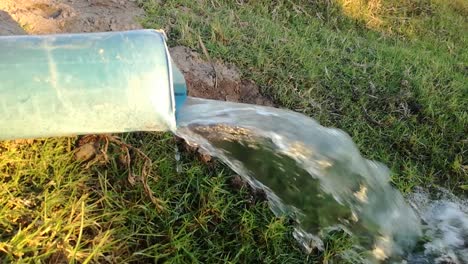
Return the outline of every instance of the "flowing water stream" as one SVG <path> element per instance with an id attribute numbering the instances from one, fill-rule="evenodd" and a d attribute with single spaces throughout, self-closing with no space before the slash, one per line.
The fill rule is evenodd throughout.
<path id="1" fill-rule="evenodd" d="M 354 247 L 364 255 L 363 261 L 371 263 L 385 262 L 434 263 L 425 261 L 435 260 L 445 254 L 449 254 L 454 263 L 463 263 L 468 257 L 468 252 L 461 250 L 466 244 L 466 234 L 452 234 L 468 230 L 466 206 L 453 206 L 448 209 L 453 217 L 465 219 L 454 224 L 458 229 L 452 229 L 450 219 L 437 220 L 433 208 L 429 205 L 422 205 L 423 198 L 413 199 L 410 206 L 403 197 L 389 182 L 389 170 L 382 164 L 363 158 L 350 137 L 341 130 L 323 127 L 311 118 L 291 111 L 260 106 L 208 100 L 189 97 L 185 105 L 178 114 L 178 127 L 176 133 L 190 144 L 196 145 L 221 160 L 242 177 L 253 187 L 265 190 L 272 210 L 277 216 L 286 215 L 292 217 L 296 222 L 294 237 L 309 251 L 323 246 L 319 235 L 327 231 L 339 229 L 350 234 L 360 242 Z M 425 243 L 415 250 L 424 238 Z M 443 237 L 450 232 L 449 237 Z"/>

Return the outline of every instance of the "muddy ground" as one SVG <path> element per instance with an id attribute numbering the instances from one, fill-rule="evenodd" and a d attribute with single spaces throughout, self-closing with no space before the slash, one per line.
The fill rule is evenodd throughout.
<path id="1" fill-rule="evenodd" d="M 143 28 L 138 22 L 144 11 L 138 7 L 136 0 L 0 0 L 0 35 L 41 34 L 117 31 Z M 234 65 L 225 65 L 220 62 L 206 62 L 200 54 L 185 47 L 179 46 L 169 49 L 172 57 L 185 76 L 190 96 L 221 100 L 267 105 L 272 105 L 272 101 L 260 95 L 258 87 L 251 81 L 242 79 L 239 71 Z"/>

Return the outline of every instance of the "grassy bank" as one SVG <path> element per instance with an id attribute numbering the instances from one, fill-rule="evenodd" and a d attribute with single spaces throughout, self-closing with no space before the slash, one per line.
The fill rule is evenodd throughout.
<path id="1" fill-rule="evenodd" d="M 392 180 L 401 191 L 408 192 L 412 187 L 441 185 L 463 195 L 463 186 L 467 184 L 466 150 L 468 119 L 466 32 L 468 10 L 463 1 L 324 1 L 159 1 L 140 1 L 146 12 L 144 23 L 146 27 L 167 29 L 171 45 L 185 45 L 199 50 L 199 35 L 212 57 L 236 64 L 247 78 L 252 79 L 281 106 L 305 113 L 319 120 L 322 124 L 341 128 L 351 135 L 365 156 L 382 161 L 391 167 L 394 173 Z M 244 188 L 234 190 L 230 171 L 219 165 L 206 166 L 187 153 L 177 162 L 174 156 L 176 143 L 171 135 L 131 133 L 121 139 L 144 152 L 152 159 L 152 172 L 149 176 L 149 186 L 162 204 L 162 211 L 149 199 L 140 183 L 131 186 L 127 179 L 129 169 L 139 178 L 143 162 L 134 155 L 131 168 L 125 165 L 125 151 L 111 143 L 106 159 L 82 165 L 73 159 L 74 137 L 40 140 L 30 143 L 0 142 L 0 155 L 0 259 L 4 262 L 39 262 L 60 263 L 64 261 L 111 263 L 135 262 L 204 263 L 222 262 L 241 263 L 303 263 L 335 259 L 336 263 L 345 263 L 339 256 L 350 244 L 348 238 L 337 233 L 326 245 L 326 251 L 308 256 L 302 253 L 291 236 L 291 228 L 287 220 L 273 217 L 265 202 L 258 201 Z"/>
<path id="2" fill-rule="evenodd" d="M 111 144 L 107 156 L 108 162 L 96 161 L 90 165 L 76 163 L 72 153 L 74 138 L 39 140 L 31 144 L 19 144 L 4 141 L 0 146 L 0 180 L 3 187 L 0 191 L 0 259 L 6 263 L 16 262 L 25 263 L 62 263 L 75 260 L 75 263 L 183 263 L 217 263 L 227 261 L 234 263 L 261 262 L 272 263 L 295 263 L 307 261 L 290 236 L 291 230 L 284 219 L 273 218 L 265 202 L 256 201 L 244 187 L 239 190 L 231 188 L 229 173 L 224 173 L 222 168 L 204 165 L 189 155 L 182 155 L 181 161 L 176 161 L 174 148 L 177 144 L 171 135 L 161 134 L 136 134 L 125 135 L 123 140 L 145 152 L 152 160 L 152 172 L 148 180 L 149 186 L 160 201 L 161 209 L 148 198 L 139 179 L 143 161 L 132 154 L 132 171 L 137 182 L 133 187 L 128 180 L 128 168 L 122 160 L 126 153 L 119 146 Z M 182 172 L 176 172 L 177 166 L 181 166 Z"/>
<path id="3" fill-rule="evenodd" d="M 393 180 L 401 191 L 410 191 L 416 184 L 425 186 L 440 185 L 460 193 L 461 186 L 467 182 L 466 139 L 468 123 L 467 29 L 468 5 L 463 1 L 420 0 L 410 1 L 195 1 L 178 0 L 155 5 L 155 1 L 142 1 L 147 14 L 144 26 L 167 29 L 172 45 L 180 44 L 200 50 L 198 36 L 202 38 L 211 56 L 226 62 L 232 62 L 242 69 L 245 77 L 255 80 L 263 89 L 264 94 L 271 96 L 279 105 L 310 115 L 325 125 L 341 128 L 351 135 L 365 156 L 388 164 L 394 173 Z"/>

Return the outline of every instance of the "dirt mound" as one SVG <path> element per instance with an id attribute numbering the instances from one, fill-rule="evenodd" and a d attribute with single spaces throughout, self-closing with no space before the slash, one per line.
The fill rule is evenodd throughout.
<path id="1" fill-rule="evenodd" d="M 182 72 L 186 80 L 188 89 L 188 94 L 191 96 L 204 98 L 230 101 L 272 106 L 273 104 L 270 99 L 261 95 L 257 85 L 251 81 L 243 80 L 239 71 L 234 65 L 224 64 L 216 62 L 211 63 L 201 59 L 201 55 L 186 47 L 178 46 L 170 49 L 170 53 L 175 63 Z"/>
<path id="2" fill-rule="evenodd" d="M 144 13 L 136 4 L 135 1 L 98 0 L 22 0 L 0 0 L 0 34 L 4 35 L 19 34 L 26 32 L 30 34 L 76 33 L 81 32 L 115 31 L 142 28 L 134 19 Z M 16 20 L 16 24 L 11 22 Z"/>

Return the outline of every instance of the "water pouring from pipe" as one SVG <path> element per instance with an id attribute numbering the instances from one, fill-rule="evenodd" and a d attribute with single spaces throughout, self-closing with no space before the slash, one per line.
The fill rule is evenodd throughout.
<path id="1" fill-rule="evenodd" d="M 393 255 L 402 255 L 414 246 L 421 233 L 418 217 L 406 203 L 400 193 L 389 184 L 389 170 L 381 164 L 362 158 L 359 152 L 349 136 L 342 131 L 323 127 L 309 117 L 290 111 L 266 107 L 193 98 L 189 98 L 186 104 L 181 110 L 178 122 L 177 134 L 200 147 L 230 166 L 237 173 L 245 178 L 252 186 L 266 190 L 269 203 L 274 213 L 278 215 L 294 215 L 298 223 L 295 232 L 295 237 L 309 250 L 315 247 L 321 247 L 320 240 L 317 236 L 323 229 L 340 228 L 358 238 L 361 247 L 368 249 L 369 258 L 377 261 L 384 260 Z"/>
<path id="2" fill-rule="evenodd" d="M 363 158 L 349 136 L 342 131 L 323 127 L 311 118 L 291 111 L 258 106 L 192 98 L 188 98 L 184 78 L 172 61 L 162 32 L 153 30 L 132 31 L 84 34 L 0 37 L 0 117 L 0 140 L 11 139 L 139 131 L 170 131 L 217 157 L 245 179 L 252 187 L 265 189 L 272 211 L 277 215 L 292 217 L 296 221 L 294 236 L 307 251 L 323 247 L 320 235 L 329 230 L 342 230 L 357 239 L 356 249 L 364 252 L 363 262 L 399 261 L 409 254 L 409 259 L 415 263 L 420 260 L 437 260 L 437 256 L 448 251 L 452 259 L 468 259 L 468 252 L 463 250 L 468 227 L 465 206 L 452 206 L 444 211 L 455 217 L 440 219 L 428 209 L 414 211 L 405 201 L 400 193 L 390 185 L 389 171 L 384 165 Z M 433 240 L 422 254 L 411 252 L 423 233 Z M 452 221 L 456 227 L 462 235 L 453 235 Z M 466 219 L 455 223 L 454 218 Z M 421 214 L 425 223 L 421 227 Z"/>

